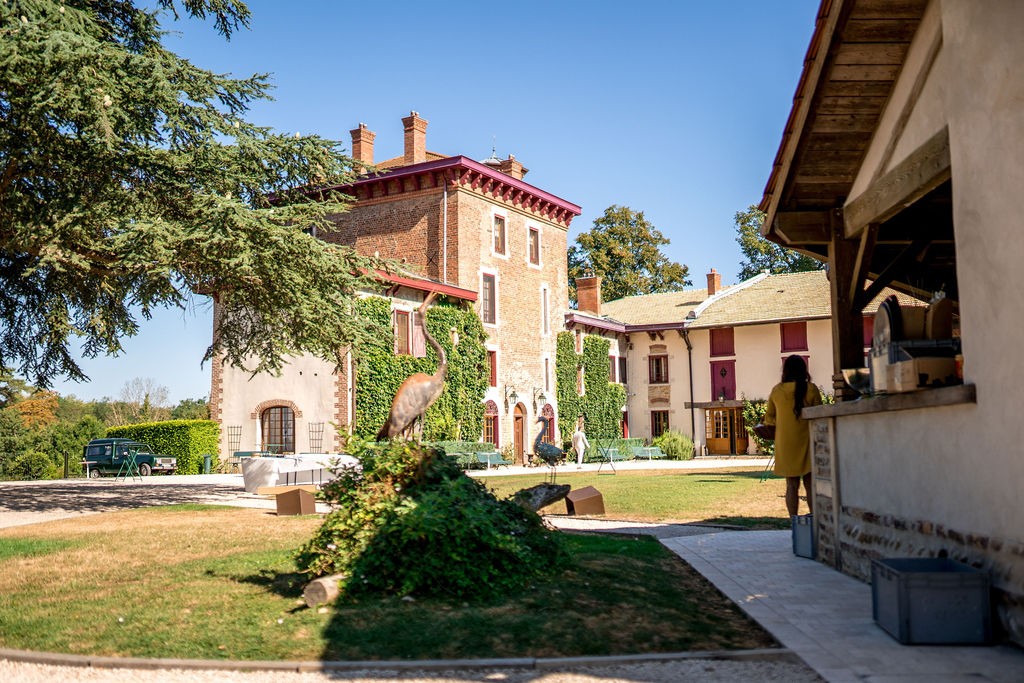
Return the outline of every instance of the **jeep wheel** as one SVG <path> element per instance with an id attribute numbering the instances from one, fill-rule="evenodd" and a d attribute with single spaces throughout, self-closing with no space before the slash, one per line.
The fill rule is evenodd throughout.
<path id="1" fill-rule="evenodd" d="M 150 476 L 152 470 L 150 465 L 147 463 L 143 463 L 139 465 L 139 474 L 144 477 Z"/>
<path id="2" fill-rule="evenodd" d="M 100 478 L 101 474 L 99 470 L 95 468 L 90 470 L 89 475 L 90 479 L 96 479 Z"/>

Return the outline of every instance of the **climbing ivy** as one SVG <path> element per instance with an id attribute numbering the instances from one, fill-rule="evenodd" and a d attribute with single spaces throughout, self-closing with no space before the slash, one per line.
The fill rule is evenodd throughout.
<path id="1" fill-rule="evenodd" d="M 621 436 L 622 409 L 626 401 L 624 386 L 609 381 L 609 340 L 598 336 L 586 336 L 583 341 L 583 355 L 575 353 L 574 335 L 569 331 L 558 334 L 556 353 L 556 388 L 563 439 L 569 437 L 579 415 L 585 415 L 587 435 L 591 438 L 615 438 Z M 580 396 L 577 391 L 577 372 L 581 366 L 584 374 L 584 395 Z"/>
<path id="2" fill-rule="evenodd" d="M 483 400 L 488 381 L 488 369 L 483 326 L 475 312 L 447 303 L 441 303 L 428 309 L 425 322 L 430 333 L 445 350 L 448 357 L 448 370 L 443 393 L 427 412 L 424 419 L 423 438 L 429 440 L 477 439 L 482 432 L 484 407 Z M 438 356 L 429 345 L 425 359 L 393 354 L 394 340 L 393 333 L 372 343 L 364 345 L 354 352 L 356 367 L 356 414 L 353 432 L 363 439 L 373 439 L 387 418 L 392 400 L 400 385 L 408 376 L 417 372 L 432 374 L 438 367 Z M 386 329 L 392 329 L 390 300 L 379 297 L 369 297 L 358 301 L 359 312 Z M 451 329 L 456 331 L 458 343 L 453 349 Z"/>

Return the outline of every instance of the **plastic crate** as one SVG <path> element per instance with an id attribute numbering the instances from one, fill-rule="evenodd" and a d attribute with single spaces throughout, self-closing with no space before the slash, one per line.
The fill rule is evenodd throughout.
<path id="1" fill-rule="evenodd" d="M 891 558 L 872 561 L 872 604 L 873 618 L 878 625 L 903 644 L 987 644 L 991 639 L 991 609 L 989 599 L 990 580 L 988 573 L 947 558 Z"/>
<path id="2" fill-rule="evenodd" d="M 797 515 L 792 517 L 792 541 L 793 553 L 798 556 L 811 559 L 816 558 L 816 539 L 814 534 L 813 517 L 812 513 L 805 515 Z"/>

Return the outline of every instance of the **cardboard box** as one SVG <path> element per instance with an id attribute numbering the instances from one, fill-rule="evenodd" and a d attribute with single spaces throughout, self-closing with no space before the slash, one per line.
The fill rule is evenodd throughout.
<path id="1" fill-rule="evenodd" d="M 276 494 L 277 513 L 279 516 L 290 515 L 300 515 L 315 514 L 315 498 L 314 494 L 301 488 L 297 488 L 282 492 Z"/>
<path id="2" fill-rule="evenodd" d="M 566 497 L 567 514 L 572 515 L 603 515 L 605 511 L 603 503 L 603 495 L 591 485 L 580 489 L 575 489 L 569 492 Z"/>
<path id="3" fill-rule="evenodd" d="M 956 366 L 954 358 L 934 357 L 919 357 L 890 364 L 887 368 L 886 391 L 890 393 L 910 392 L 933 386 L 942 386 L 955 383 Z"/>
<path id="4" fill-rule="evenodd" d="M 874 621 L 902 644 L 988 644 L 992 636 L 989 575 L 985 572 L 947 558 L 891 558 L 872 560 L 872 608 Z"/>

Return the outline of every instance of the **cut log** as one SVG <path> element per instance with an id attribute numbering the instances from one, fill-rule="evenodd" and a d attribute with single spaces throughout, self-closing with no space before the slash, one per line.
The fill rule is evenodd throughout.
<path id="1" fill-rule="evenodd" d="M 312 608 L 332 601 L 338 597 L 340 590 L 338 585 L 340 580 L 344 578 L 343 574 L 336 574 L 312 580 L 305 588 L 303 592 L 303 597 L 307 606 Z"/>
<path id="2" fill-rule="evenodd" d="M 559 485 L 547 483 L 544 483 L 519 491 L 512 495 L 515 502 L 526 509 L 536 512 L 545 507 L 565 498 L 571 489 L 571 486 L 567 484 Z"/>

